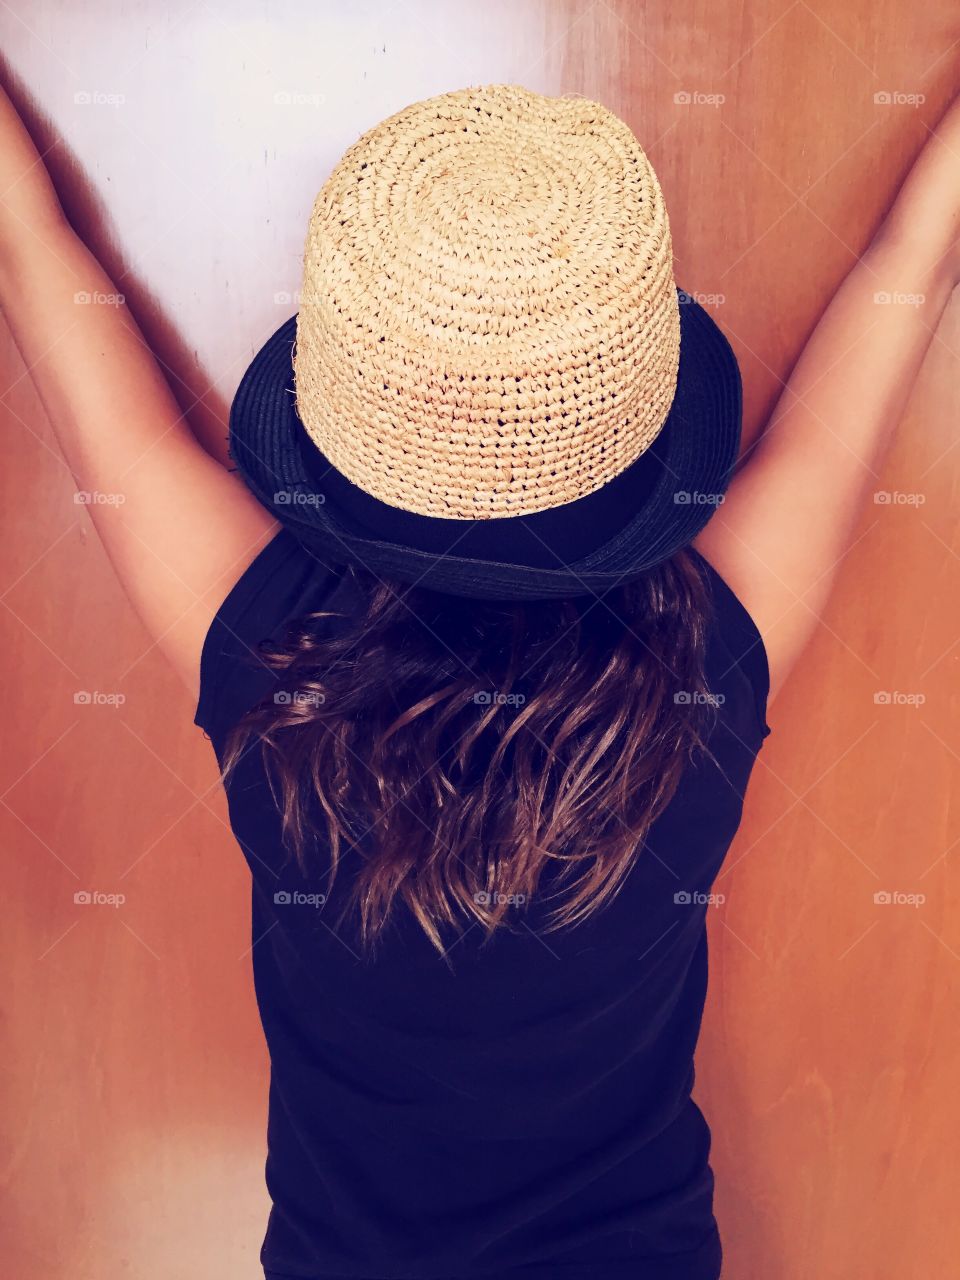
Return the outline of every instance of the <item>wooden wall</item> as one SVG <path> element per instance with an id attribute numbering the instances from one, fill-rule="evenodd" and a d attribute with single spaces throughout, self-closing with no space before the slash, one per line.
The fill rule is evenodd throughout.
<path id="1" fill-rule="evenodd" d="M 295 307 L 302 237 L 313 196 L 337 157 L 365 128 L 412 100 L 471 83 L 514 81 L 546 93 L 581 92 L 625 115 L 654 160 L 672 214 L 678 283 L 712 301 L 743 365 L 748 439 L 757 431 L 824 303 L 864 245 L 957 79 L 960 12 L 949 1 L 799 0 L 538 3 L 534 0 L 142 3 L 13 0 L 0 11 L 7 83 L 47 156 L 68 210 L 130 300 L 206 444 L 222 456 L 228 401 L 253 350 Z M 266 1063 L 251 987 L 246 870 L 229 834 L 210 747 L 191 723 L 193 708 L 124 601 L 7 332 L 0 322 L 4 545 L 0 619 L 6 671 L 0 817 L 6 903 L 3 1073 L 7 1274 L 40 1280 L 254 1280 L 267 1205 L 263 1183 Z M 727 897 L 711 918 L 712 987 L 698 1067 L 698 1098 L 712 1124 L 726 1274 L 739 1280 L 886 1280 L 955 1274 L 960 1232 L 955 1211 L 960 937 L 958 913 L 957 716 L 960 449 L 957 445 L 959 315 L 949 309 L 876 490 L 913 498 L 868 504 L 817 638 L 770 715 L 773 729 L 752 781 L 746 819 L 717 888 Z M 124 894 L 122 906 L 75 904 L 75 893 Z M 924 895 L 921 904 L 876 902 L 875 894 Z"/>

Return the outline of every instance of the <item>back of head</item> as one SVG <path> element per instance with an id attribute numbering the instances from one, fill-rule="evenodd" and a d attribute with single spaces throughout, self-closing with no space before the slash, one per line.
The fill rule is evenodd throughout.
<path id="1" fill-rule="evenodd" d="M 694 557 L 680 551 L 670 561 L 605 595 L 545 601 L 468 601 L 349 570 L 355 605 L 344 618 L 321 614 L 298 619 L 264 655 L 279 679 L 276 689 L 242 720 L 228 745 L 227 773 L 250 741 L 259 737 L 284 818 L 284 830 L 305 874 L 329 865 L 334 876 L 347 853 L 362 854 L 347 902 L 359 912 L 362 941 L 373 948 L 397 906 L 411 911 L 439 952 L 472 921 L 490 932 L 508 922 L 533 896 L 556 895 L 553 928 L 567 927 L 600 907 L 618 890 L 649 827 L 671 799 L 688 758 L 705 742 L 710 710 L 703 670 L 707 597 Z"/>
<path id="2" fill-rule="evenodd" d="M 325 616 L 298 620 L 270 657 L 292 700 L 254 709 L 236 738 L 260 734 L 282 802 L 286 833 L 303 861 L 317 826 L 336 872 L 347 848 L 361 851 L 354 895 L 365 941 L 373 943 L 398 903 L 409 908 L 438 950 L 443 930 L 471 920 L 492 931 L 534 892 L 558 892 L 554 927 L 573 923 L 615 894 L 647 829 L 672 795 L 687 756 L 702 736 L 705 587 L 688 545 L 711 516 L 737 459 L 741 387 L 735 359 L 717 326 L 674 282 L 669 220 L 656 174 L 629 126 L 600 103 L 501 84 L 462 89 L 409 105 L 370 129 L 343 154 L 315 200 L 306 238 L 300 312 L 272 337 L 248 369 L 231 410 L 231 453 L 250 486 L 307 548 L 348 568 L 355 598 L 340 626 Z"/>

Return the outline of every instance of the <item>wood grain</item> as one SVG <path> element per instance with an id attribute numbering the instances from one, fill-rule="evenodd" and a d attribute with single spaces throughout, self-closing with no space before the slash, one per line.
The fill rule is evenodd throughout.
<path id="1" fill-rule="evenodd" d="M 69 213 L 125 291 L 203 440 L 222 458 L 229 400 L 251 352 L 295 309 L 302 238 L 313 195 L 339 154 L 362 130 L 409 101 L 461 85 L 502 80 L 598 98 L 626 117 L 650 153 L 671 209 L 679 283 L 706 296 L 740 357 L 746 387 L 746 441 L 753 439 L 825 302 L 864 245 L 956 81 L 960 14 L 948 0 L 917 4 L 846 2 L 511 3 L 168 3 L 29 6 L 14 0 L 0 12 L 9 87 L 44 147 Z M 7 905 L 4 1081 L 6 1272 L 39 1280 L 255 1279 L 267 1204 L 263 1184 L 266 1064 L 251 987 L 246 872 L 228 831 L 210 747 L 190 724 L 192 709 L 127 605 L 73 487 L 6 329 L 0 330 L 5 558 L 0 619 L 7 671 L 0 819 Z M 697 1096 L 712 1125 L 726 1275 L 742 1280 L 954 1275 L 960 1238 L 955 1208 L 960 965 L 957 862 L 958 473 L 958 313 L 950 307 L 875 490 L 920 498 L 868 504 L 817 638 L 771 713 L 772 729 L 751 784 L 744 824 L 717 887 L 727 900 L 711 916 L 711 993 L 699 1059 Z M 75 904 L 77 891 L 125 895 L 121 906 Z M 81 691 L 123 695 L 122 705 L 75 702 Z M 923 894 L 921 905 L 874 902 L 875 893 Z M 919 105 L 876 103 L 882 92 L 925 96 Z M 875 701 L 882 692 L 922 695 L 911 703 Z"/>

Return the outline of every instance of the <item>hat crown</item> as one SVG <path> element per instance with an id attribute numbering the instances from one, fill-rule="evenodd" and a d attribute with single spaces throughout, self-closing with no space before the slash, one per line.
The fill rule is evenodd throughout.
<path id="1" fill-rule="evenodd" d="M 546 97 L 514 85 L 491 85 L 448 93 L 410 105 L 367 132 L 345 152 L 316 198 L 307 234 L 294 366 L 297 412 L 308 435 L 327 460 L 353 483 L 388 505 L 418 514 L 470 520 L 529 514 L 593 493 L 635 461 L 657 437 L 676 391 L 680 325 L 667 212 L 654 171 L 629 127 L 605 107 L 588 99 Z"/>

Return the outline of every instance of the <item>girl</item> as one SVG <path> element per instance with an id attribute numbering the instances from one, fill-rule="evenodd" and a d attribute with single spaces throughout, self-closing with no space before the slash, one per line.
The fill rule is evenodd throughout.
<path id="1" fill-rule="evenodd" d="M 186 684 L 223 770 L 233 828 L 252 874 L 254 979 L 271 1060 L 267 1180 L 274 1204 L 261 1254 L 266 1277 L 630 1277 L 711 1280 L 721 1272 L 706 1121 L 692 1100 L 693 1060 L 706 986 L 706 908 L 767 729 L 766 709 L 815 627 L 855 519 L 958 275 L 960 107 L 953 105 L 929 140 L 877 234 L 822 315 L 758 445 L 733 475 L 740 430 L 740 374 L 720 329 L 673 281 L 669 225 L 656 175 L 629 128 L 599 104 L 493 84 L 414 103 L 366 133 L 343 156 L 318 196 L 308 230 L 301 309 L 255 355 L 230 410 L 231 472 L 197 446 L 127 307 L 75 306 L 76 295 L 115 292 L 100 265 L 70 228 L 30 138 L 7 100 L 0 106 L 0 302 L 80 489 L 126 494 L 89 511 L 136 610 Z"/>

